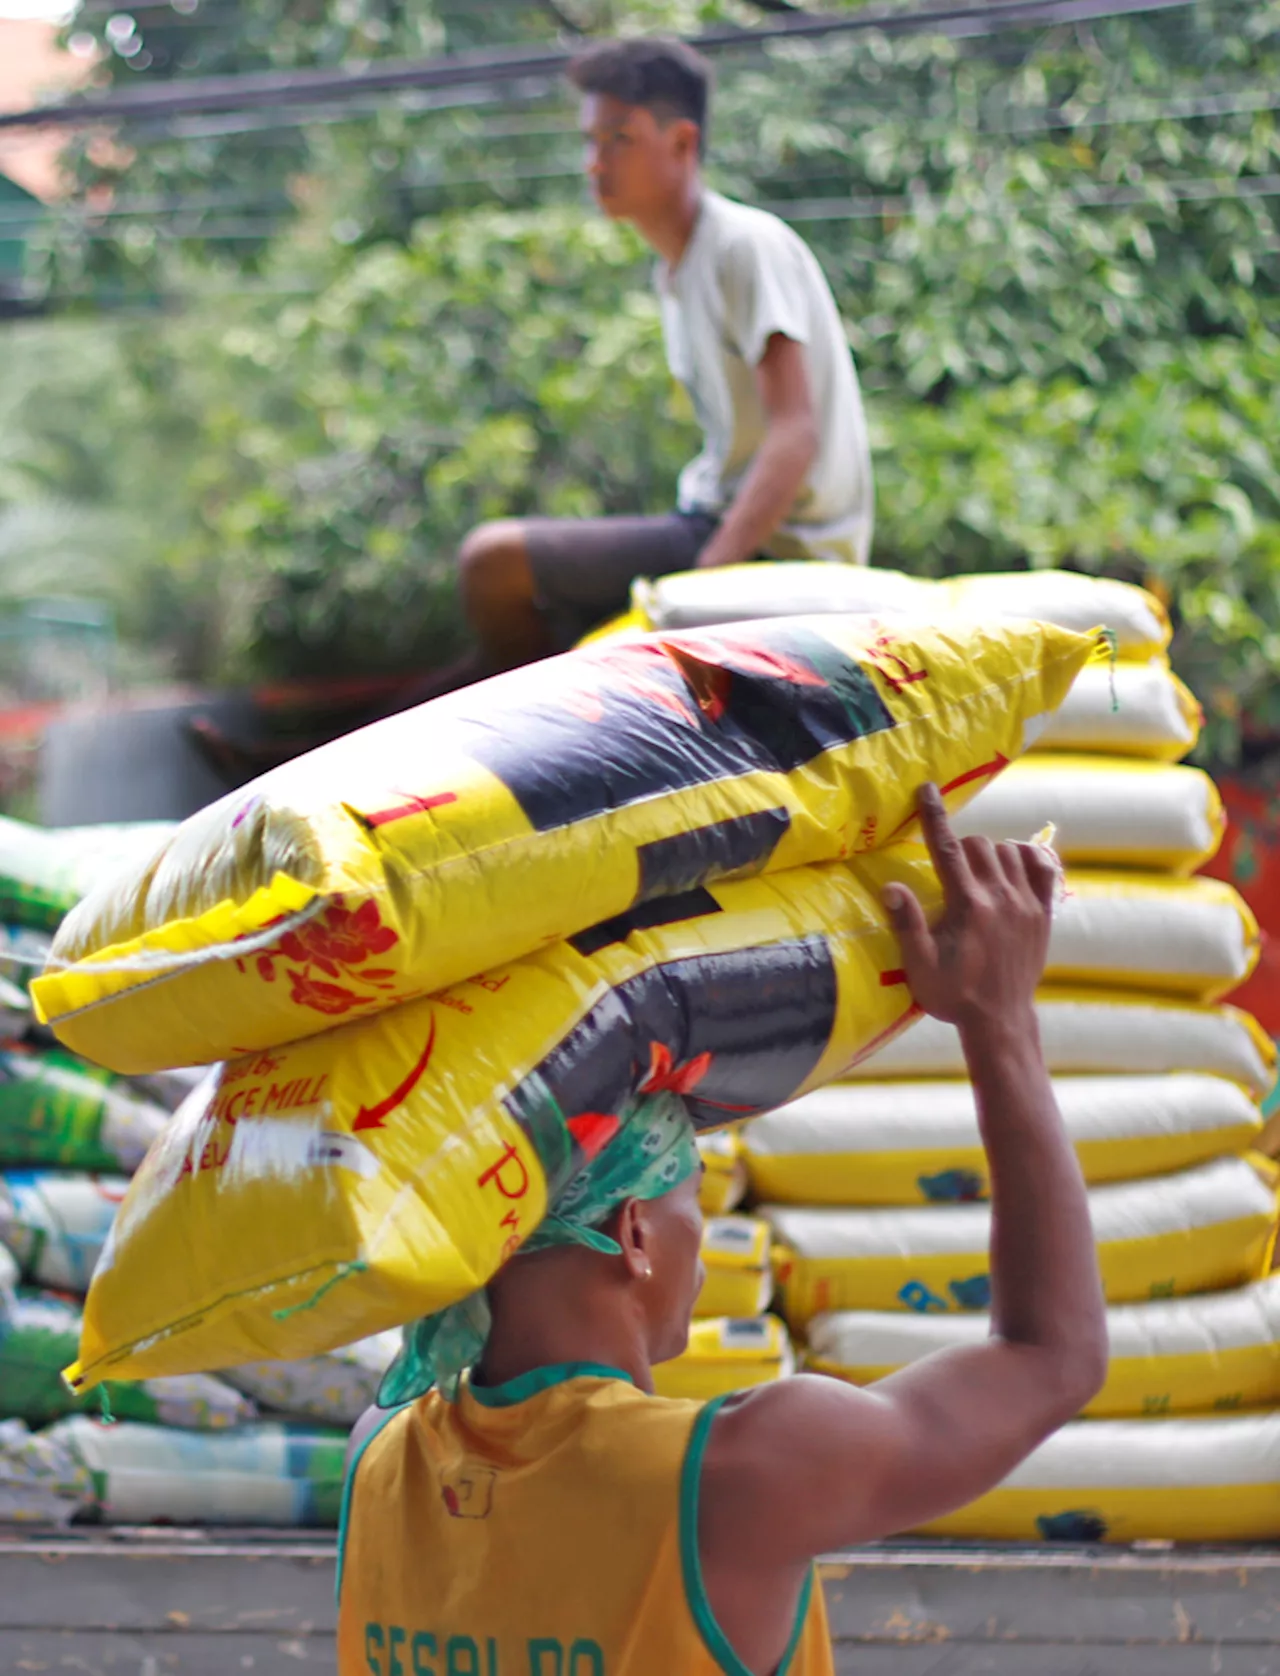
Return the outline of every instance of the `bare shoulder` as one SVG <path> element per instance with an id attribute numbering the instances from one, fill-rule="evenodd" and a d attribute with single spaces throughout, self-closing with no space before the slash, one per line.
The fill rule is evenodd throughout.
<path id="1" fill-rule="evenodd" d="M 756 1571 L 805 1562 L 834 1545 L 861 1538 L 877 1520 L 885 1477 L 894 1473 L 900 1454 L 895 1407 L 883 1395 L 823 1376 L 801 1375 L 732 1398 L 717 1413 L 708 1437 L 701 1478 L 700 1526 L 704 1544 L 724 1559 Z"/>
<path id="2" fill-rule="evenodd" d="M 803 1374 L 737 1395 L 720 1408 L 709 1432 L 704 1467 L 704 1493 L 710 1502 L 723 1496 L 733 1501 L 739 1513 L 746 1497 L 759 1499 L 761 1513 L 785 1486 L 792 1488 L 812 1471 L 821 1472 L 836 1451 L 843 1453 L 859 1440 L 870 1443 L 881 1426 L 886 1406 L 871 1392 L 823 1376 Z"/>
<path id="3" fill-rule="evenodd" d="M 366 1409 L 356 1422 L 349 1435 L 346 1450 L 344 1466 L 344 1474 L 350 1473 L 356 1460 L 364 1446 L 380 1427 L 384 1421 L 390 1418 L 390 1411 L 381 1409 L 375 1405 Z"/>

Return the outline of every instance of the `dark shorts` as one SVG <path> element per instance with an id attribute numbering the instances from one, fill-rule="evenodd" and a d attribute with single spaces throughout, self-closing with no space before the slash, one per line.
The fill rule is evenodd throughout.
<path id="1" fill-rule="evenodd" d="M 692 569 L 719 522 L 708 514 L 674 512 L 655 516 L 621 516 L 590 519 L 521 519 L 535 590 L 535 600 L 548 625 L 556 652 L 568 649 L 593 628 L 628 609 L 631 584 L 638 577 L 655 577 Z"/>

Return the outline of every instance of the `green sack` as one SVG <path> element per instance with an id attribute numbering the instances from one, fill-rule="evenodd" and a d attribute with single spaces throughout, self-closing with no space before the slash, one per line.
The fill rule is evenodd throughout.
<path id="1" fill-rule="evenodd" d="M 123 1078 L 89 1064 L 61 1049 L 39 1050 L 11 1043 L 0 1046 L 0 1168 L 28 1165 L 132 1173 L 170 1116 L 159 1104 L 140 1096 Z"/>
<path id="2" fill-rule="evenodd" d="M 153 822 L 54 829 L 44 829 L 0 816 L 0 922 L 44 930 L 55 930 L 66 913 L 98 883 L 125 869 L 137 870 L 174 830 L 174 822 Z"/>
<path id="3" fill-rule="evenodd" d="M 251 1421 L 257 1412 L 253 1403 L 219 1379 L 203 1374 L 164 1377 L 134 1382 L 106 1381 L 106 1403 L 96 1390 L 77 1398 L 63 1383 L 60 1371 L 77 1358 L 82 1314 L 75 1302 L 52 1293 L 20 1292 L 12 1299 L 0 1302 L 0 1420 L 18 1418 L 34 1428 L 74 1413 L 111 1413 L 112 1417 L 204 1431 L 221 1430 Z"/>

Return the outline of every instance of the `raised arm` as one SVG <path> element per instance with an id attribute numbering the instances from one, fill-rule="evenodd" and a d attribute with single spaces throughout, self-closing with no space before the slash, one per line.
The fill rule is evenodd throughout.
<path id="1" fill-rule="evenodd" d="M 936 789 L 927 786 L 920 800 L 921 824 L 946 895 L 943 916 L 931 931 L 917 900 L 898 886 L 888 900 L 913 997 L 926 1011 L 959 1027 L 974 1090 L 992 1184 L 991 1333 L 982 1344 L 937 1353 L 864 1390 L 808 1375 L 760 1389 L 723 1410 L 712 1427 L 704 1471 L 699 1533 L 708 1595 L 732 1641 L 731 1618 L 754 1609 L 744 1589 L 776 1593 L 782 1575 L 797 1580 L 810 1559 L 821 1552 L 902 1532 L 952 1510 L 988 1490 L 1095 1394 L 1106 1374 L 1105 1314 L 1084 1187 L 1042 1059 L 1032 998 L 1046 958 L 1055 878 L 1052 861 L 1034 846 L 955 838 Z"/>

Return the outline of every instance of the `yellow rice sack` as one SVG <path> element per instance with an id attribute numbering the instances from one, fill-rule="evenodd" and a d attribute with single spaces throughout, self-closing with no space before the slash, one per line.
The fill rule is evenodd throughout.
<path id="1" fill-rule="evenodd" d="M 653 1367 L 655 1391 L 659 1396 L 707 1401 L 720 1395 L 788 1377 L 794 1372 L 794 1355 L 786 1328 L 777 1317 L 766 1315 L 750 1319 L 697 1320 L 692 1324 L 688 1347 L 679 1357 Z"/>
<path id="2" fill-rule="evenodd" d="M 775 1265 L 788 1321 L 797 1328 L 821 1311 L 849 1309 L 904 1309 L 922 1312 L 988 1308 L 990 1300 L 988 1265 L 990 1210 L 984 1203 L 922 1208 L 834 1210 L 761 1206 L 777 1238 Z M 1268 1267 L 1276 1226 L 1276 1166 L 1257 1155 L 1220 1159 L 1177 1174 L 1093 1188 L 1088 1198 L 1107 1301 L 1124 1302 L 1235 1286 L 1261 1277 Z"/>
<path id="3" fill-rule="evenodd" d="M 989 786 L 956 818 L 955 827 L 960 836 L 981 835 L 995 840 L 1023 839 L 1049 822 L 1055 826 L 1055 848 L 1069 866 L 1131 867 L 1190 874 L 1215 854 L 1226 828 L 1221 799 L 1210 777 L 1198 768 L 1166 763 L 1047 753 L 1025 758 Z"/>
<path id="4" fill-rule="evenodd" d="M 767 1222 L 755 1217 L 727 1215 L 708 1219 L 704 1228 L 701 1251 L 706 1277 L 695 1307 L 696 1318 L 750 1318 L 764 1313 L 772 1297 L 771 1232 Z"/>
<path id="5" fill-rule="evenodd" d="M 975 1201 L 989 1196 L 989 1172 L 979 1133 L 971 1084 L 959 1081 L 836 1083 L 746 1124 L 741 1139 L 755 1197 L 783 1204 L 849 1206 L 901 1206 Z M 1174 1073 L 1161 1076 L 1080 1076 L 1055 1079 L 1057 1101 L 1087 1181 L 1098 1184 L 1179 1170 L 1256 1144 L 1264 1125 L 1258 1106 L 1238 1084 L 1198 1073 Z"/>
<path id="6" fill-rule="evenodd" d="M 1182 878 L 1132 872 L 1078 871 L 1067 874 L 1065 897 L 1055 911 L 1045 976 L 1047 984 L 1134 988 L 1149 993 L 1182 994 L 1198 1000 L 1213 1000 L 1240 985 L 1256 967 L 1259 950 L 1258 923 L 1234 887 L 1215 878 Z"/>
<path id="7" fill-rule="evenodd" d="M 1280 1272 L 1240 1289 L 1110 1307 L 1107 1312 L 1109 1362 L 1105 1386 L 1082 1413 L 1094 1417 L 1133 1417 L 1158 1414 L 1237 1410 L 1280 1403 Z M 808 1368 L 868 1385 L 937 1351 L 980 1344 L 989 1331 L 989 1318 L 983 1314 L 846 1311 L 817 1316 L 808 1324 Z"/>
<path id="8" fill-rule="evenodd" d="M 171 1121 L 132 1182 L 88 1298 L 77 1381 L 229 1367 L 270 1357 L 302 1359 L 432 1311 L 476 1289 L 541 1221 L 549 1192 L 607 1140 L 630 1099 L 660 1091 L 680 1096 L 699 1127 L 717 1127 L 829 1080 L 869 1042 L 902 1026 L 913 1013 L 881 902 L 882 885 L 896 877 L 936 902 L 937 886 L 918 846 L 896 846 L 868 857 L 670 896 L 568 943 L 443 992 L 279 1050 L 241 1057 L 215 1073 Z M 753 1279 L 745 1314 L 760 1313 L 759 1283 Z"/>
<path id="9" fill-rule="evenodd" d="M 726 877 L 788 870 L 882 847 L 913 822 L 919 784 L 933 779 L 956 808 L 1032 740 L 1095 648 L 1092 638 L 1036 623 L 909 632 L 835 618 L 757 624 L 694 636 L 656 636 L 583 650 L 496 678 L 349 736 L 281 768 L 191 817 L 145 869 L 89 898 L 66 920 L 33 996 L 41 1015 L 74 1050 L 129 1074 L 216 1060 L 298 1039 L 464 979 L 613 917 Z"/>
<path id="10" fill-rule="evenodd" d="M 1050 1437 L 997 1488 L 962 1509 L 922 1528 L 930 1536 L 1022 1541 L 1090 1541 L 1271 1542 L 1280 1532 L 1280 1412 L 1174 1419 L 1074 1421 Z"/>
<path id="11" fill-rule="evenodd" d="M 1260 1100 L 1269 1092 L 1275 1079 L 1276 1054 L 1273 1044 L 1249 1014 L 1230 1006 L 1208 1006 L 1127 993 L 1045 987 L 1037 996 L 1037 1017 L 1046 1064 L 1053 1073 L 1161 1073 L 1182 1070 L 1202 1071 L 1237 1081 Z M 854 1079 L 964 1077 L 966 1068 L 957 1031 L 951 1026 L 925 1016 L 904 1035 L 862 1059 L 845 1074 Z"/>
<path id="12" fill-rule="evenodd" d="M 744 1196 L 747 1185 L 747 1172 L 737 1129 L 721 1129 L 699 1137 L 698 1145 L 703 1164 L 703 1174 L 698 1198 L 705 1217 L 721 1216 L 736 1208 Z"/>
<path id="13" fill-rule="evenodd" d="M 981 574 L 934 580 L 876 568 L 817 562 L 758 563 L 681 573 L 633 584 L 630 625 L 656 629 L 682 629 L 781 616 L 839 613 L 901 613 L 935 622 L 955 613 L 991 623 L 1029 618 L 1084 632 L 1101 625 L 1113 636 L 1121 656 L 1147 659 L 1166 650 L 1172 629 L 1164 607 L 1151 592 L 1115 580 L 1059 571 Z"/>

